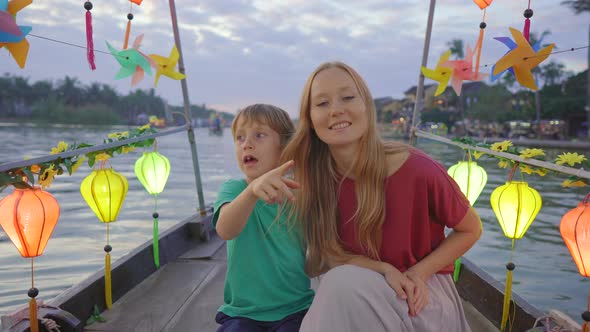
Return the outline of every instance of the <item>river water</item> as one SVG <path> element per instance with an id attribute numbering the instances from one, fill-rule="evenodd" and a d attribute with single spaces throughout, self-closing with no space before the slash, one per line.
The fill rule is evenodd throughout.
<path id="1" fill-rule="evenodd" d="M 564 213 L 576 206 L 586 193 L 585 189 L 565 189 L 559 185 L 566 177 L 547 176 L 543 178 L 532 176 L 526 178 L 530 185 L 539 191 L 543 199 L 543 208 L 523 239 L 517 241 L 514 259 L 517 268 L 514 274 L 513 290 L 541 310 L 556 309 L 566 312 L 579 321 L 580 313 L 585 310 L 590 281 L 580 275 L 559 233 L 558 225 Z M 92 170 L 84 164 L 73 176 L 63 175 L 57 177 L 48 191 L 55 196 L 61 206 L 61 216 L 43 255 L 35 259 L 35 286 L 41 291 L 37 299 L 49 300 L 103 267 L 104 263 L 103 247 L 106 242 L 106 226 L 97 219 L 80 195 L 79 184 Z M 165 190 L 158 198 L 160 232 L 198 211 L 198 204 L 190 150 L 186 132 L 158 138 L 158 150 L 169 158 L 172 170 Z M 39 127 L 31 125 L 0 124 L 0 163 L 45 155 L 60 141 L 95 144 L 100 144 L 107 134 L 116 131 L 125 131 L 127 127 L 100 127 L 94 128 L 70 126 Z M 114 169 L 129 179 L 129 190 L 118 220 L 111 224 L 112 257 L 114 261 L 151 237 L 152 229 L 153 198 L 143 188 L 134 174 L 133 166 L 142 151 L 137 151 L 113 158 L 111 162 Z M 510 257 L 510 241 L 504 237 L 489 203 L 489 197 L 494 188 L 505 183 L 508 170 L 497 168 L 494 158 L 478 162 L 488 170 L 489 181 L 475 206 L 483 221 L 484 231 L 481 240 L 465 255 L 498 280 L 504 281 L 506 264 Z M 217 189 L 224 180 L 241 175 L 234 160 L 231 133 L 227 128 L 223 136 L 209 136 L 207 129 L 196 129 L 196 136 L 205 203 L 211 205 L 215 198 Z M 0 230 L 0 314 L 10 312 L 28 302 L 27 291 L 31 286 L 30 259 L 23 259 L 4 233 Z M 462 151 L 458 148 L 422 139 L 417 145 L 448 168 L 462 158 Z M 11 188 L 0 193 L 0 199 L 11 193 Z M 558 151 L 548 151 L 554 155 Z"/>

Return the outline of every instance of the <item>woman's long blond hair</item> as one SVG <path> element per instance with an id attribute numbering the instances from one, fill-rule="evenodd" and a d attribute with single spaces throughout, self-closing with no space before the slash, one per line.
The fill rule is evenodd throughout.
<path id="1" fill-rule="evenodd" d="M 387 174 L 386 154 L 396 152 L 406 148 L 401 145 L 383 142 L 376 127 L 376 111 L 371 93 L 361 76 L 352 68 L 342 62 L 327 62 L 315 69 L 306 81 L 301 98 L 298 126 L 292 138 L 283 151 L 281 161 L 295 160 L 294 174 L 301 187 L 296 193 L 296 198 L 291 215 L 302 223 L 307 247 L 306 270 L 310 276 L 315 276 L 326 271 L 326 259 L 344 259 L 350 255 L 343 250 L 338 234 L 338 195 L 343 176 L 352 175 L 355 179 L 357 206 L 354 216 L 358 239 L 370 258 L 379 259 L 378 253 L 381 246 L 381 231 L 385 216 L 385 202 L 384 187 Z M 329 68 L 339 68 L 347 72 L 355 83 L 361 97 L 365 104 L 368 121 L 368 130 L 361 138 L 355 164 L 344 174 L 337 174 L 335 162 L 330 152 L 328 145 L 319 139 L 312 126 L 310 115 L 311 86 L 318 73 Z"/>

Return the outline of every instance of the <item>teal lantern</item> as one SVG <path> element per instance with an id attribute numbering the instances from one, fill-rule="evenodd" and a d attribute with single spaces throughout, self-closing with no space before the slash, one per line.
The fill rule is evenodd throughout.
<path id="1" fill-rule="evenodd" d="M 481 193 L 487 182 L 487 172 L 474 161 L 460 161 L 449 168 L 448 173 L 456 182 L 461 190 L 468 199 L 472 207 Z"/>
<path id="2" fill-rule="evenodd" d="M 170 163 L 168 159 L 156 151 L 151 152 L 146 152 L 135 162 L 135 174 L 144 187 L 150 194 L 154 195 L 155 201 L 155 207 L 153 215 L 153 252 L 154 264 L 158 269 L 160 265 L 159 258 L 159 242 L 158 221 L 159 215 L 157 211 L 157 197 L 163 190 L 166 184 L 170 171 Z"/>

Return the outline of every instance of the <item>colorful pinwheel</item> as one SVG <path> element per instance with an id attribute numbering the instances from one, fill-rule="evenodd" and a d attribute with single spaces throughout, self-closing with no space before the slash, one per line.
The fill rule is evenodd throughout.
<path id="1" fill-rule="evenodd" d="M 15 19 L 16 14 L 22 9 L 32 3 L 32 0 L 14 0 L 9 2 L 8 0 L 0 0 L 0 48 L 5 46 L 21 68 L 25 66 L 29 48 L 29 44 L 25 37 L 32 30 L 32 26 L 17 26 Z"/>
<path id="2" fill-rule="evenodd" d="M 141 42 L 143 38 L 143 34 L 136 38 L 132 48 L 118 51 L 106 41 L 106 43 L 109 50 L 117 60 L 121 66 L 120 70 L 115 77 L 115 79 L 121 79 L 133 75 L 132 82 L 132 86 L 134 86 L 144 79 L 144 72 L 146 72 L 150 75 L 152 74 L 151 67 L 157 68 L 157 64 L 150 58 L 138 50 Z"/>
<path id="3" fill-rule="evenodd" d="M 544 48 L 536 52 L 518 29 L 509 28 L 516 44 L 516 47 L 506 54 L 496 63 L 492 74 L 496 75 L 512 67 L 514 71 L 516 79 L 521 85 L 536 91 L 537 87 L 531 70 L 545 60 L 550 54 L 555 44 L 551 44 Z"/>
<path id="4" fill-rule="evenodd" d="M 510 49 L 505 54 L 509 53 L 512 50 L 517 46 L 515 42 L 509 37 L 494 37 L 494 39 L 499 41 L 508 47 Z M 490 77 L 491 81 L 495 81 L 499 78 L 507 71 L 514 75 L 514 71 L 511 67 L 501 72 L 497 75 L 494 75 L 493 73 L 495 69 L 495 65 L 491 68 L 491 73 Z M 535 43 L 532 47 L 535 52 L 538 52 L 540 48 L 542 43 L 542 39 L 539 40 L 539 41 Z"/>
<path id="5" fill-rule="evenodd" d="M 451 53 L 450 49 L 444 53 L 440 57 L 434 70 L 425 67 L 421 67 L 421 71 L 425 77 L 429 78 L 435 81 L 440 82 L 435 92 L 434 96 L 437 96 L 441 94 L 445 91 L 452 74 L 453 68 L 449 66 L 442 66 L 441 64 L 449 60 Z"/>
<path id="6" fill-rule="evenodd" d="M 451 84 L 457 95 L 460 95 L 461 93 L 462 84 L 464 80 L 476 81 L 480 81 L 487 77 L 487 74 L 483 74 L 473 70 L 473 58 L 474 54 L 469 45 L 466 45 L 467 50 L 465 58 L 462 60 L 448 60 L 441 63 L 440 65 L 446 67 L 452 67 L 453 69 Z"/>
<path id="7" fill-rule="evenodd" d="M 173 47 L 168 58 L 160 55 L 154 54 L 150 54 L 149 57 L 155 61 L 157 65 L 157 70 L 155 78 L 154 85 L 157 86 L 158 82 L 160 76 L 163 75 L 175 80 L 179 80 L 184 78 L 187 76 L 174 70 L 179 59 L 179 53 L 175 45 Z"/>

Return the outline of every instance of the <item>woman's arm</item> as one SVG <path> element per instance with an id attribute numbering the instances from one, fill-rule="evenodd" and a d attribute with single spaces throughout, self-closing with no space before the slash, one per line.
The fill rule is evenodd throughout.
<path id="1" fill-rule="evenodd" d="M 438 247 L 427 256 L 409 269 L 406 274 L 419 276 L 423 280 L 428 280 L 431 276 L 452 263 L 470 249 L 480 237 L 482 233 L 482 228 L 481 221 L 475 210 L 471 206 L 461 221 L 453 229 L 451 233 Z"/>

